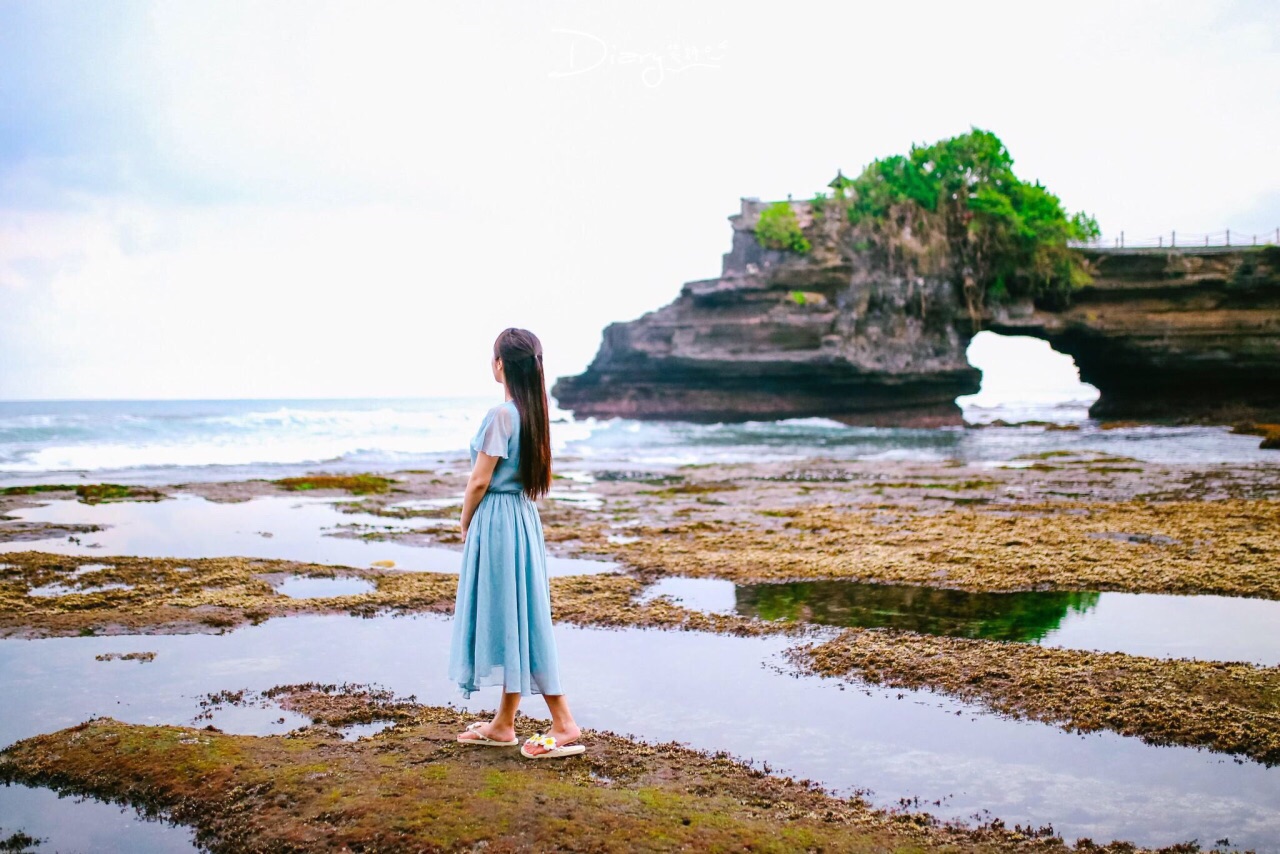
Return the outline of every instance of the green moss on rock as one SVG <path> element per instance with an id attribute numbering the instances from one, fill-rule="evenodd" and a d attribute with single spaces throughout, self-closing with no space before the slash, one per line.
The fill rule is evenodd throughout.
<path id="1" fill-rule="evenodd" d="M 356 495 L 387 493 L 396 481 L 385 477 L 369 474 L 345 475 L 321 475 L 278 479 L 272 482 L 289 491 L 306 491 L 324 489 L 334 489 L 343 490 Z"/>

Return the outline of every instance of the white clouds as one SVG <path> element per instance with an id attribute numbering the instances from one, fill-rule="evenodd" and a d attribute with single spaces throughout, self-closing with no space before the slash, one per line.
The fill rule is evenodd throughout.
<path id="1" fill-rule="evenodd" d="M 24 387 L 20 376 L 4 375 L 6 395 L 83 393 L 80 388 L 120 388 L 141 396 L 271 394 L 323 395 L 328 387 L 356 395 L 366 388 L 382 393 L 424 391 L 428 377 L 410 366 L 421 354 L 448 356 L 420 335 L 425 321 L 459 316 L 466 311 L 466 291 L 456 286 L 461 271 L 455 261 L 466 239 L 440 216 L 380 207 L 316 212 L 245 207 L 177 212 L 130 208 L 64 216 L 35 230 L 62 235 L 66 243 L 45 242 L 44 262 L 54 264 L 39 293 L 22 302 L 23 320 L 3 344 L 16 361 L 25 352 L 55 358 L 50 344 L 70 345 L 82 355 L 37 390 Z M 5 276 L 29 291 L 32 285 L 6 270 Z M 6 231 L 2 240 L 20 238 L 20 232 Z"/>
<path id="2" fill-rule="evenodd" d="M 0 152 L 0 396 L 234 396 L 462 393 L 483 387 L 493 332 L 514 322 L 543 335 L 555 373 L 577 372 L 594 353 L 602 326 L 666 303 L 683 281 L 716 274 L 739 195 L 808 196 L 835 172 L 978 125 L 1005 139 L 1023 176 L 1042 179 L 1071 208 L 1095 212 L 1107 233 L 1273 229 L 1280 226 L 1276 25 L 1265 4 L 1228 10 L 1201 3 L 1083 3 L 1057 8 L 1038 4 L 801 4 L 780 15 L 777 6 L 540 4 L 160 3 L 124 7 L 125 24 L 45 33 L 21 94 L 0 87 L 0 108 L 18 108 L 32 134 Z M 556 78 L 567 62 L 563 29 L 589 33 L 611 46 L 611 59 L 587 73 Z M 667 74 L 653 87 L 652 57 L 713 45 L 719 49 L 715 66 Z M 42 65 L 62 68 L 48 84 L 61 111 L 75 80 L 94 78 L 92 96 L 61 118 L 40 116 Z M 80 55 L 93 58 L 94 68 L 63 68 Z"/>
<path id="3" fill-rule="evenodd" d="M 191 7 L 160 4 L 153 10 L 161 108 L 158 132 L 163 147 L 186 171 L 221 173 L 247 195 L 319 198 L 436 198 L 434 191 L 459 197 L 489 156 L 494 171 L 525 166 L 520 151 L 540 129 L 539 100 L 548 94 L 542 81 L 520 72 L 520 39 L 509 21 L 497 23 L 494 32 L 443 4 L 382 5 L 308 4 Z"/>
<path id="4" fill-rule="evenodd" d="M 0 270 L 0 353 L 0 397 L 278 397 L 437 395 L 469 394 L 488 383 L 488 354 L 494 334 L 507 325 L 531 326 L 548 341 L 548 369 L 558 374 L 577 370 L 596 348 L 598 331 L 618 310 L 611 282 L 566 287 L 548 260 L 539 229 L 522 234 L 518 220 L 505 220 L 488 227 L 415 208 L 377 205 L 309 210 L 256 206 L 175 209 L 133 205 L 70 213 L 0 218 L 0 246 L 24 246 Z M 581 316 L 596 317 L 590 330 L 582 330 Z M 572 339 L 580 343 L 576 353 L 563 346 Z"/>

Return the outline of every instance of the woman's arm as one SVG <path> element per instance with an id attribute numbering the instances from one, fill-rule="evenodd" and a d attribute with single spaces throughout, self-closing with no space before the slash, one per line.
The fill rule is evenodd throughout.
<path id="1" fill-rule="evenodd" d="M 465 541 L 470 523 L 476 508 L 487 491 L 491 481 L 493 473 L 500 458 L 479 451 L 465 490 L 461 516 L 461 531 L 464 542 Z"/>

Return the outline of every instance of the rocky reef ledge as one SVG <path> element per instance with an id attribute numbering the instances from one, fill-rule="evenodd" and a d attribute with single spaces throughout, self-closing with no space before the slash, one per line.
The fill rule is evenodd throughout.
<path id="1" fill-rule="evenodd" d="M 734 237 L 719 278 L 687 282 L 673 303 L 633 321 L 609 325 L 595 360 L 582 375 L 560 378 L 551 393 L 576 416 L 715 422 L 821 416 L 861 425 L 930 427 L 962 423 L 955 397 L 978 392 L 981 372 L 968 363 L 965 349 L 978 329 L 1039 337 L 1075 359 L 1083 378 L 1102 393 L 1092 412 L 1095 417 L 1280 421 L 1280 253 L 1280 247 L 1187 250 L 1081 251 L 1094 282 L 1076 291 L 1067 306 L 1040 306 L 1027 299 L 988 304 L 979 318 L 971 315 L 959 286 L 949 278 L 897 274 L 817 240 L 807 254 L 762 248 L 754 231 L 767 202 L 743 198 L 740 213 L 729 217 Z M 790 203 L 802 230 L 817 232 L 809 202 Z"/>
<path id="2" fill-rule="evenodd" d="M 1083 380 L 1096 386 L 1102 394 L 1089 413 L 1098 418 L 1177 418 L 1228 422 L 1249 419 L 1272 422 L 1280 419 L 1280 246 L 1183 250 L 1082 250 L 1093 282 L 1074 293 L 1069 306 L 1053 311 L 1026 302 L 994 307 L 987 319 L 987 328 L 1000 333 L 1028 335 L 1045 339 L 1057 350 L 1073 357 Z"/>
<path id="3" fill-rule="evenodd" d="M 619 417 L 713 422 L 825 416 L 852 424 L 934 426 L 962 423 L 955 397 L 978 391 L 981 373 L 966 361 L 969 319 L 950 281 L 896 276 L 858 267 L 849 259 L 817 247 L 807 256 L 759 246 L 754 228 L 765 203 L 744 198 L 741 213 L 730 217 L 734 239 L 719 278 L 685 283 L 676 301 L 635 321 L 609 325 L 596 358 L 584 374 L 559 379 L 551 393 L 578 417 Z M 793 204 L 802 226 L 812 223 L 807 203 Z"/>

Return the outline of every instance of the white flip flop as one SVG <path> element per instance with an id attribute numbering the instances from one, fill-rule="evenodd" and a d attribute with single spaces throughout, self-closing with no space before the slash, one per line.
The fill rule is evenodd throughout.
<path id="1" fill-rule="evenodd" d="M 483 746 L 502 747 L 516 746 L 519 742 L 517 737 L 509 741 L 501 741 L 490 739 L 481 734 L 479 730 L 483 726 L 483 722 L 474 722 L 466 727 L 467 731 L 476 733 L 477 738 L 468 739 L 464 739 L 459 736 L 456 740 L 458 743 Z"/>
<path id="2" fill-rule="evenodd" d="M 556 740 L 553 736 L 540 734 L 536 734 L 525 741 L 520 750 L 521 755 L 529 759 L 537 759 L 560 758 L 577 755 L 585 753 L 586 747 L 580 744 L 574 744 L 563 746 L 557 745 Z M 526 748 L 532 744 L 546 748 L 546 752 L 540 753 L 529 753 Z"/>

